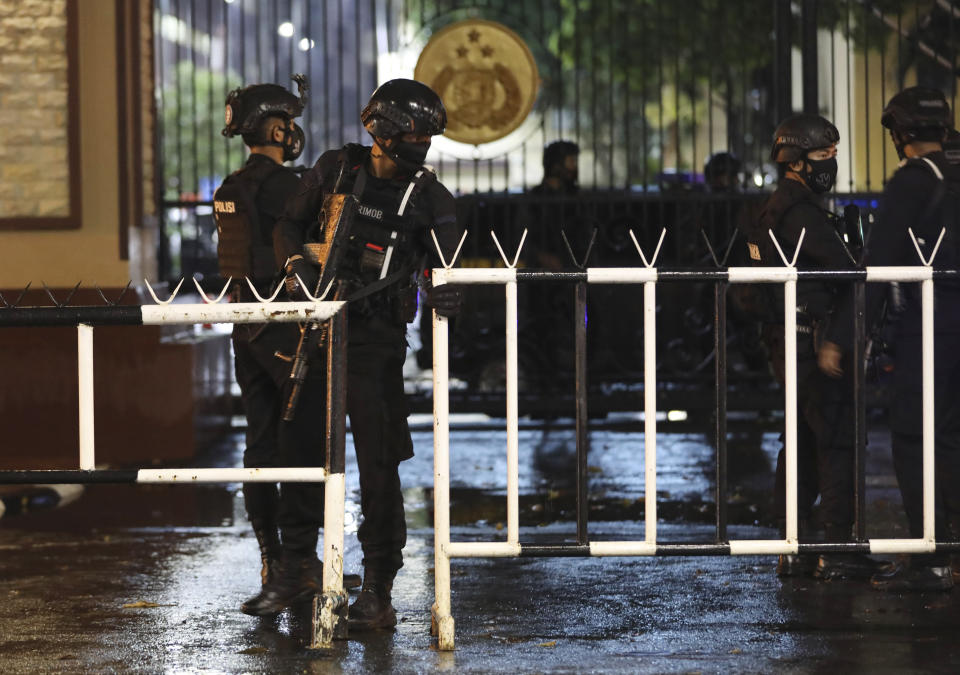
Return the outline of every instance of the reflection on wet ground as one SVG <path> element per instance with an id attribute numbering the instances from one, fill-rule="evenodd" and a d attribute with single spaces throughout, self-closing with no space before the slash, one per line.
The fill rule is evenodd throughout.
<path id="1" fill-rule="evenodd" d="M 56 509 L 35 508 L 0 520 L 0 671 L 15 673 L 76 672 L 632 672 L 804 672 L 845 669 L 851 672 L 956 672 L 960 667 L 958 602 L 953 594 L 880 594 L 860 582 L 778 581 L 772 557 L 722 558 L 490 559 L 453 561 L 452 572 L 458 650 L 444 654 L 431 649 L 429 608 L 432 601 L 432 433 L 415 431 L 417 457 L 403 465 L 410 535 L 393 600 L 401 620 L 396 631 L 353 636 L 327 653 L 308 651 L 309 617 L 306 608 L 266 621 L 244 616 L 236 608 L 256 588 L 258 559 L 237 486 L 91 486 L 74 502 Z M 574 535 L 573 433 L 568 424 L 526 429 L 521 434 L 521 540 L 567 541 Z M 658 437 L 658 536 L 665 541 L 713 541 L 713 449 L 703 434 L 690 430 Z M 452 539 L 500 540 L 505 516 L 505 433 L 494 425 L 452 434 Z M 598 428 L 590 436 L 590 533 L 597 539 L 642 539 L 644 488 L 643 436 L 635 431 Z M 731 436 L 730 538 L 772 538 L 769 508 L 771 473 L 778 442 L 774 431 L 735 429 Z M 872 436 L 869 481 L 870 531 L 890 537 L 903 527 L 883 433 Z M 348 466 L 347 568 L 358 569 L 356 472 Z M 237 462 L 240 440 L 238 436 L 197 463 L 207 465 Z"/>

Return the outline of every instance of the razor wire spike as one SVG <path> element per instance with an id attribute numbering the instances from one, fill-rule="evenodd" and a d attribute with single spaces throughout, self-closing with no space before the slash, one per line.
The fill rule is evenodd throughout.
<path id="1" fill-rule="evenodd" d="M 494 231 L 490 231 L 491 235 L 505 265 L 509 269 L 515 269 L 527 235 L 528 230 L 525 228 L 524 230 L 512 264 L 508 260 L 498 239 Z"/>
<path id="2" fill-rule="evenodd" d="M 585 266 L 594 245 L 598 231 L 598 227 L 594 227 L 592 231 L 591 237 L 584 255 L 582 261 L 578 261 L 573 251 L 565 230 L 561 229 L 561 237 L 562 237 L 571 260 L 576 267 L 583 270 Z"/>
<path id="3" fill-rule="evenodd" d="M 152 287 L 145 278 L 144 281 L 151 296 L 158 305 L 168 305 L 173 301 L 183 283 L 184 279 L 182 277 L 169 299 L 162 301 L 158 298 Z"/>
<path id="4" fill-rule="evenodd" d="M 721 267 L 721 263 L 717 257 L 708 237 L 703 229 L 701 229 L 700 232 L 707 246 L 709 252 L 713 260 L 716 267 Z"/>
<path id="5" fill-rule="evenodd" d="M 915 248 L 921 261 L 924 266 L 931 266 L 941 244 L 945 234 L 945 228 L 942 228 L 939 236 L 929 259 L 925 259 L 920 249 L 919 242 L 912 229 L 908 227 L 908 231 Z"/>
<path id="6" fill-rule="evenodd" d="M 805 235 L 805 228 L 802 228 L 792 260 L 789 263 L 780 245 L 772 231 L 772 229 L 768 229 L 768 233 L 776 248 L 783 262 L 786 267 L 794 267 L 800 252 Z"/>
<path id="7" fill-rule="evenodd" d="M 79 282 L 68 295 L 66 299 L 63 303 L 57 301 L 51 290 L 43 280 L 42 284 L 47 295 L 55 307 L 61 308 L 69 304 L 82 282 Z"/>
<path id="8" fill-rule="evenodd" d="M 128 280 L 128 281 L 124 288 L 121 292 L 114 304 L 114 306 L 118 305 L 124 296 L 130 288 L 132 284 L 132 280 Z"/>
<path id="9" fill-rule="evenodd" d="M 647 268 L 652 268 L 655 264 L 665 237 L 666 229 L 663 228 L 657 245 L 651 260 L 648 262 L 646 257 L 643 252 L 632 229 L 629 232 L 631 238 L 640 256 L 642 261 Z"/>
<path id="10" fill-rule="evenodd" d="M 464 230 L 459 243 L 454 253 L 452 260 L 448 263 L 446 262 L 434 230 L 435 229 L 431 228 L 431 235 L 436 249 L 442 265 L 446 269 L 451 269 L 459 256 L 463 245 L 467 236 L 467 231 Z"/>
<path id="11" fill-rule="evenodd" d="M 28 282 L 26 286 L 20 293 L 17 299 L 10 305 L 4 298 L 4 303 L 7 307 L 12 308 L 16 308 L 20 303 L 23 299 L 31 286 L 32 282 Z"/>
<path id="12" fill-rule="evenodd" d="M 204 301 L 208 304 L 216 304 L 220 302 L 226 293 L 232 280 L 232 276 L 229 277 L 224 287 L 218 296 L 214 299 L 209 298 L 205 293 L 194 275 L 192 278 L 193 282 Z"/>
<path id="13" fill-rule="evenodd" d="M 274 292 L 267 298 L 260 296 L 252 281 L 248 277 L 244 277 L 250 288 L 252 293 L 259 302 L 264 303 L 272 302 L 278 295 L 280 291 L 284 286 L 284 281 L 281 280 Z"/>
<path id="14" fill-rule="evenodd" d="M 301 288 L 304 295 L 312 302 L 322 302 L 330 290 L 335 279 L 331 279 L 324 291 L 319 297 L 315 297 L 308 291 L 306 286 L 298 274 L 294 274 Z"/>

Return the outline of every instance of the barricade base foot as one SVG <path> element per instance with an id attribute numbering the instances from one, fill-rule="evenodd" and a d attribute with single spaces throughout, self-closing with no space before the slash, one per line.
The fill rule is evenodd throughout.
<path id="1" fill-rule="evenodd" d="M 314 597 L 313 608 L 313 637 L 310 645 L 310 649 L 328 649 L 332 647 L 334 640 L 347 640 L 348 597 L 345 591 L 333 592 L 329 591 Z"/>
<path id="2" fill-rule="evenodd" d="M 438 638 L 438 649 L 442 651 L 451 651 L 455 649 L 454 632 L 454 620 L 452 616 L 448 614 L 443 616 L 439 615 L 436 603 L 431 609 L 431 635 Z"/>

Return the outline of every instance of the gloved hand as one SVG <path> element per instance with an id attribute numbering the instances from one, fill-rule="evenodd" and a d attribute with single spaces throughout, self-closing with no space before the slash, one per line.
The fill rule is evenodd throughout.
<path id="1" fill-rule="evenodd" d="M 439 316 L 448 317 L 453 317 L 458 315 L 460 311 L 462 303 L 462 294 L 458 286 L 448 284 L 436 286 L 430 286 L 426 287 L 425 305 L 435 310 Z"/>
<path id="2" fill-rule="evenodd" d="M 293 256 L 288 261 L 285 268 L 286 275 L 285 280 L 285 286 L 288 297 L 292 300 L 299 301 L 304 301 L 308 299 L 300 283 L 301 282 L 306 286 L 309 293 L 314 296 L 319 277 L 317 268 L 301 256 Z"/>

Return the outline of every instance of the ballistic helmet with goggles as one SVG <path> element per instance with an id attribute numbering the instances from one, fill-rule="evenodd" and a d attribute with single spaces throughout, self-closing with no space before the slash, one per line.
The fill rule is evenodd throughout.
<path id="1" fill-rule="evenodd" d="M 771 158 L 774 162 L 781 163 L 793 162 L 801 159 L 811 150 L 822 148 L 828 148 L 839 141 L 840 135 L 836 127 L 826 119 L 818 115 L 810 114 L 799 114 L 790 117 L 781 122 L 774 134 L 774 141 Z"/>
<path id="2" fill-rule="evenodd" d="M 386 82 L 376 89 L 361 113 L 361 121 L 366 129 L 373 137 L 387 140 L 410 133 L 419 136 L 432 136 L 442 134 L 445 128 L 447 120 L 446 110 L 438 94 L 425 84 L 411 79 L 395 79 Z"/>

